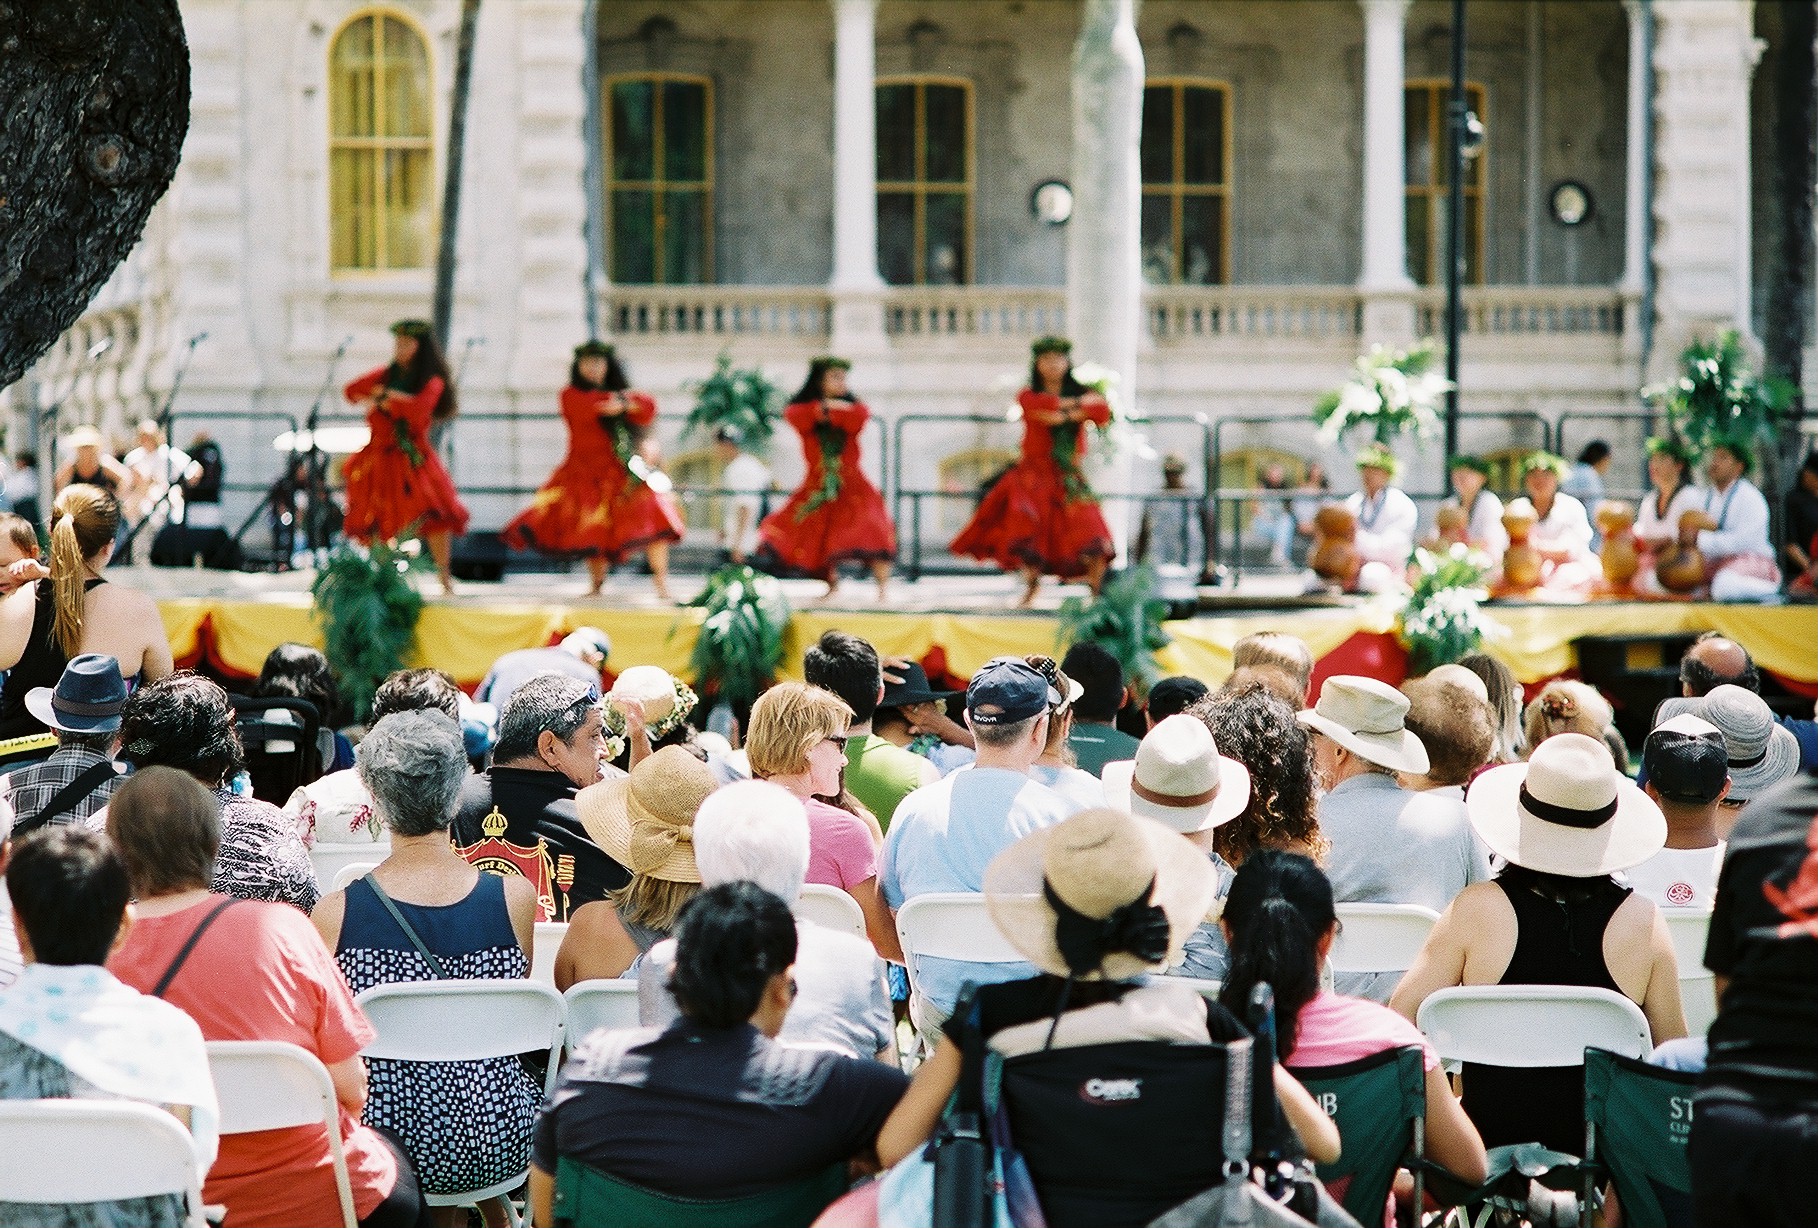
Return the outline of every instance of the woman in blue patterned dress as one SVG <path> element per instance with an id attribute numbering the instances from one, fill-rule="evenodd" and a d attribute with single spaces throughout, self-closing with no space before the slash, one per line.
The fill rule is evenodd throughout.
<path id="1" fill-rule="evenodd" d="M 533 886 L 524 878 L 478 872 L 455 853 L 447 835 L 453 804 L 467 769 L 459 729 L 441 712 L 411 711 L 390 714 L 375 724 L 357 750 L 357 768 L 392 839 L 392 854 L 369 875 L 324 898 L 313 914 L 318 929 L 356 994 L 378 984 L 414 981 L 527 977 L 536 906 Z M 363 1121 L 396 1134 L 417 1166 L 425 1193 L 448 1194 L 487 1189 L 525 1172 L 540 1090 L 515 1057 L 479 1061 L 426 1063 L 368 1059 L 370 1090 Z M 501 1198 L 481 1206 L 489 1225 L 506 1222 Z"/>

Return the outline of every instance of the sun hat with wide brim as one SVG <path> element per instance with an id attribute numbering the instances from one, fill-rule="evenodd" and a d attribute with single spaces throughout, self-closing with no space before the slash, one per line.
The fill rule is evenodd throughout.
<path id="1" fill-rule="evenodd" d="M 1181 962 L 1185 941 L 1212 911 L 1219 879 L 1208 856 L 1178 834 L 1155 822 L 1106 808 L 1083 811 L 1052 827 L 1038 830 L 998 854 L 986 868 L 982 887 L 991 918 L 1011 944 L 1044 973 L 1087 980 L 1125 980 Z M 1057 936 L 1061 915 L 1043 892 L 1045 885 L 1071 911 L 1093 921 L 1107 920 L 1134 903 L 1154 904 L 1166 919 L 1165 949 L 1149 960 L 1124 950 L 1108 950 L 1094 967 L 1078 973 L 1069 968 Z"/>
<path id="2" fill-rule="evenodd" d="M 1491 768 L 1477 777 L 1467 793 L 1466 806 L 1471 823 L 1489 849 L 1511 863 L 1537 872 L 1589 879 L 1626 869 L 1648 860 L 1664 847 L 1668 828 L 1659 807 L 1617 769 L 1605 744 L 1584 734 L 1564 733 L 1552 736 L 1536 747 L 1528 761 Z"/>
<path id="3" fill-rule="evenodd" d="M 104 439 L 100 431 L 93 426 L 81 425 L 70 431 L 63 440 L 65 446 L 74 449 L 85 447 L 101 447 L 104 443 Z"/>
<path id="4" fill-rule="evenodd" d="M 1179 713 L 1156 724 L 1141 741 L 1134 759 L 1106 763 L 1100 775 L 1107 803 L 1141 818 L 1151 819 L 1183 834 L 1211 829 L 1236 817 L 1248 805 L 1251 777 L 1243 764 L 1219 754 L 1213 735 L 1202 720 Z"/>
<path id="5" fill-rule="evenodd" d="M 1672 697 L 1662 702 L 1656 713 L 1656 728 L 1679 715 L 1692 714 L 1715 726 L 1723 736 L 1727 751 L 1730 782 L 1729 800 L 1747 801 L 1799 770 L 1800 752 L 1797 738 L 1777 721 L 1770 706 L 1756 693 L 1732 684 L 1721 684 L 1702 697 Z"/>
<path id="6" fill-rule="evenodd" d="M 711 767 L 680 746 L 670 746 L 658 750 L 636 765 L 627 776 L 589 785 L 576 796 L 576 807 L 584 830 L 607 854 L 635 873 L 669 882 L 699 883 L 701 879 L 694 857 L 692 826 L 701 804 L 719 785 Z"/>
<path id="7" fill-rule="evenodd" d="M 1399 690 L 1375 679 L 1341 674 L 1324 680 L 1316 707 L 1296 713 L 1300 724 L 1325 735 L 1350 752 L 1387 769 L 1424 775 L 1431 768 L 1427 752 L 1419 737 L 1404 727 L 1410 703 Z"/>
<path id="8" fill-rule="evenodd" d="M 25 706 L 31 715 L 51 729 L 78 734 L 112 733 L 119 730 L 128 693 L 116 659 L 107 654 L 83 654 L 69 660 L 55 687 L 36 687 L 26 693 Z"/>

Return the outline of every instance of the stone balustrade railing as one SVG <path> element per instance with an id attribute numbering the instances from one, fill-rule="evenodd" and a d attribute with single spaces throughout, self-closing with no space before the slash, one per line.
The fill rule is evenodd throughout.
<path id="1" fill-rule="evenodd" d="M 1148 288 L 1143 299 L 1148 334 L 1160 345 L 1191 345 L 1228 338 L 1359 344 L 1368 296 L 1351 286 L 1173 286 Z M 602 294 L 603 320 L 614 336 L 787 337 L 810 343 L 827 339 L 839 298 L 822 287 L 702 286 L 613 286 Z M 876 294 L 885 335 L 901 345 L 920 339 L 1001 338 L 1025 339 L 1066 330 L 1065 291 L 1059 287 L 892 287 Z M 1621 338 L 1632 331 L 1635 297 L 1613 287 L 1469 287 L 1464 293 L 1464 331 L 1467 336 Z M 1444 293 L 1424 288 L 1387 297 L 1412 306 L 1414 336 L 1438 336 L 1445 330 Z"/>

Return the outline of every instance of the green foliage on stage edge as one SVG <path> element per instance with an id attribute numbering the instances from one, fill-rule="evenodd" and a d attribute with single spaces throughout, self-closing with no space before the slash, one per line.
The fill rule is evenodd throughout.
<path id="1" fill-rule="evenodd" d="M 1315 404 L 1314 415 L 1321 441 L 1328 446 L 1336 444 L 1356 426 L 1368 427 L 1375 442 L 1387 450 L 1399 435 L 1411 429 L 1421 438 L 1431 437 L 1438 427 L 1438 409 L 1452 384 L 1433 370 L 1438 350 L 1429 338 L 1404 351 L 1378 345 L 1355 360 L 1353 374 L 1342 387 L 1325 395 Z"/>
<path id="2" fill-rule="evenodd" d="M 792 613 L 778 580 L 747 565 L 727 565 L 711 575 L 703 592 L 685 605 L 705 611 L 689 663 L 696 686 L 719 702 L 737 707 L 751 704 L 776 678 Z"/>
<path id="3" fill-rule="evenodd" d="M 747 450 L 760 451 L 767 446 L 775 430 L 781 398 L 776 387 L 759 368 L 733 368 L 731 355 L 723 350 L 717 357 L 714 372 L 706 378 L 686 386 L 697 397 L 684 428 L 684 434 L 712 435 L 721 428 L 730 428 L 737 432 Z"/>
<path id="4" fill-rule="evenodd" d="M 1793 387 L 1782 378 L 1760 379 L 1751 370 L 1738 332 L 1730 329 L 1713 341 L 1695 341 L 1687 345 L 1680 355 L 1681 374 L 1676 380 L 1644 390 L 1644 396 L 1664 409 L 1675 434 L 1701 453 L 1719 444 L 1746 447 L 1759 443 L 1773 444 L 1778 435 L 1778 425 L 1792 398 Z"/>
<path id="5" fill-rule="evenodd" d="M 426 568 L 424 559 L 388 543 L 368 547 L 345 541 L 333 550 L 312 583 L 314 615 L 323 630 L 326 655 L 357 721 L 366 721 L 375 691 L 388 675 L 402 668 L 412 648 L 424 602 L 409 573 Z"/>
<path id="6" fill-rule="evenodd" d="M 1147 565 L 1128 568 L 1107 577 L 1100 594 L 1094 598 L 1069 597 L 1059 607 L 1059 644 L 1063 649 L 1081 641 L 1097 643 L 1115 656 L 1141 696 L 1163 675 L 1153 653 L 1173 642 L 1161 625 L 1168 611 L 1168 603 L 1153 596 L 1157 577 Z"/>
<path id="7" fill-rule="evenodd" d="M 1488 557 L 1459 543 L 1440 553 L 1417 547 L 1413 558 L 1415 575 L 1411 594 L 1398 619 L 1397 637 L 1409 655 L 1409 675 L 1420 676 L 1440 665 L 1455 662 L 1478 650 L 1494 626 L 1482 614 L 1481 605 L 1489 595 L 1482 585 L 1491 568 Z"/>

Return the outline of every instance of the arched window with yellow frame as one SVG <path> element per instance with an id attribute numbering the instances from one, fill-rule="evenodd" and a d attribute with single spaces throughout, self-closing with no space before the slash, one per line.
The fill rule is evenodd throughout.
<path id="1" fill-rule="evenodd" d="M 1194 78 L 1159 78 L 1145 83 L 1140 152 L 1142 179 L 1141 232 L 1144 278 L 1151 284 L 1221 285 L 1229 280 L 1231 156 L 1231 90 L 1223 81 Z"/>
<path id="2" fill-rule="evenodd" d="M 712 280 L 714 185 L 713 130 L 713 83 L 708 77 L 673 73 L 644 73 L 608 76 L 604 82 L 605 199 L 609 279 L 626 284 L 703 284 Z"/>
<path id="3" fill-rule="evenodd" d="M 1409 80 L 1404 91 L 1406 242 L 1409 273 L 1418 284 L 1433 285 L 1445 281 L 1446 216 L 1449 206 L 1448 113 L 1451 83 L 1443 80 Z M 1464 159 L 1464 283 L 1484 283 L 1484 197 L 1489 149 L 1487 141 L 1474 156 Z M 1465 83 L 1466 104 L 1487 128 L 1486 91 L 1481 82 Z"/>
<path id="4" fill-rule="evenodd" d="M 974 170 L 972 82 L 960 77 L 907 76 L 878 78 L 875 89 L 878 252 L 880 274 L 892 285 L 950 285 L 970 283 L 973 263 L 972 214 Z"/>
<path id="5" fill-rule="evenodd" d="M 336 32 L 329 49 L 329 122 L 330 265 L 337 272 L 426 268 L 433 258 L 435 229 L 431 83 L 428 43 L 414 20 L 390 9 L 373 9 L 354 16 Z"/>

